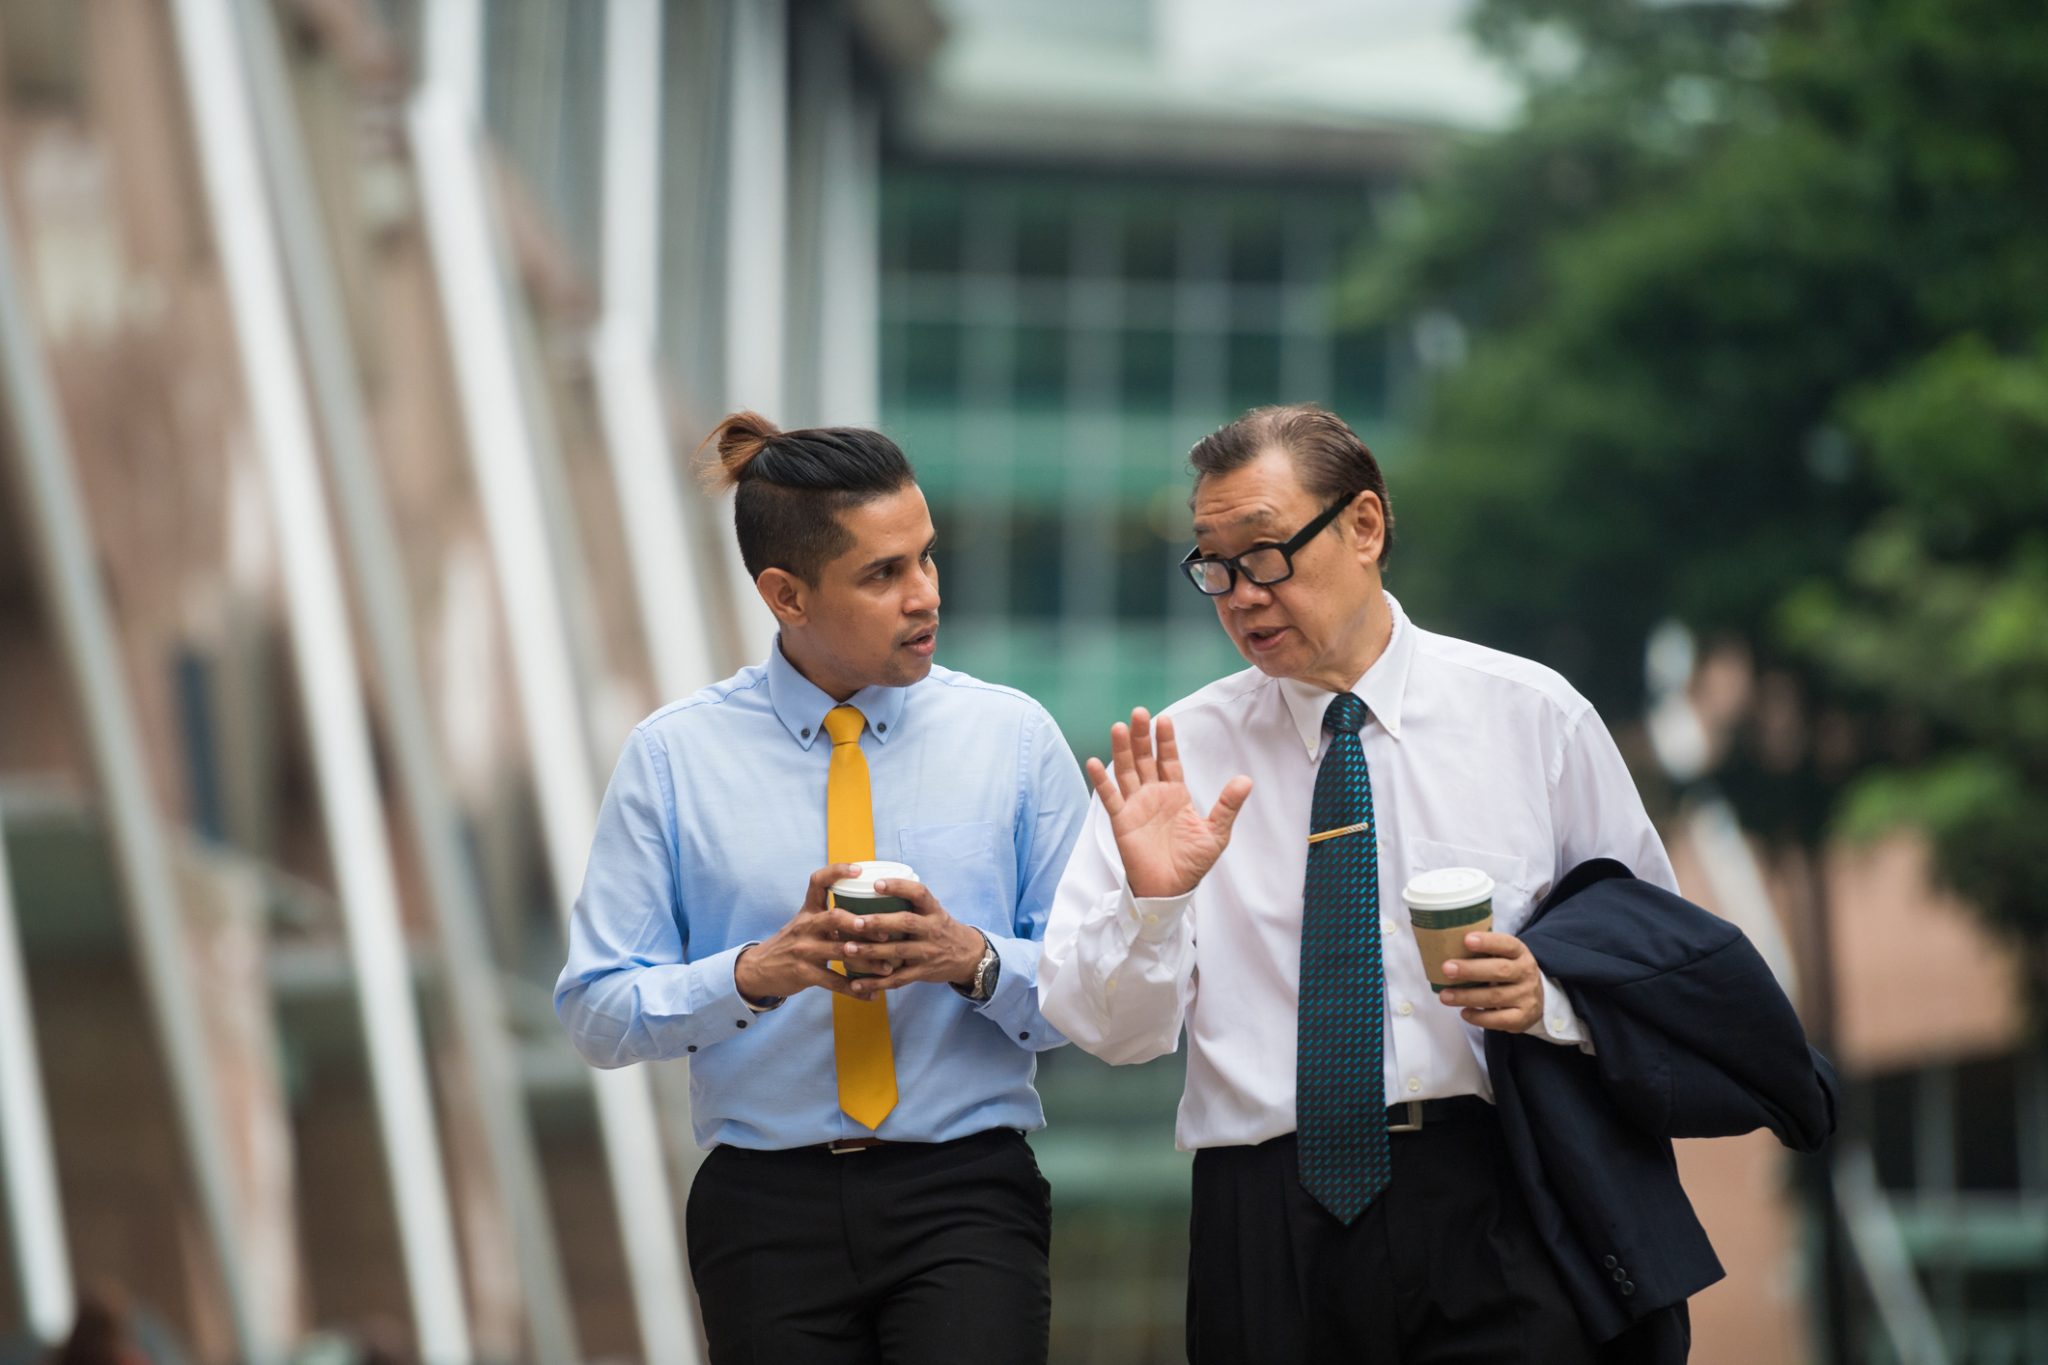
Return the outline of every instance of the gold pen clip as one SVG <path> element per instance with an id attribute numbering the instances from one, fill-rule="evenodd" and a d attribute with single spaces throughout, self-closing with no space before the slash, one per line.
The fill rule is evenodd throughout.
<path id="1" fill-rule="evenodd" d="M 1327 840 L 1368 830 L 1371 826 L 1370 822 L 1362 822 L 1356 824 L 1315 833 L 1307 835 L 1307 842 L 1312 845 Z"/>

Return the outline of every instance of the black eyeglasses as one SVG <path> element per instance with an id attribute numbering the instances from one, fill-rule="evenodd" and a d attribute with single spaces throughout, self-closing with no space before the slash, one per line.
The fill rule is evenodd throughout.
<path id="1" fill-rule="evenodd" d="M 1197 549 L 1191 549 L 1180 566 L 1191 583 L 1206 596 L 1220 596 L 1231 592 L 1240 573 L 1256 586 L 1271 586 L 1292 577 L 1292 557 L 1358 496 L 1355 491 L 1344 495 L 1324 509 L 1317 517 L 1284 542 L 1261 542 L 1234 556 L 1201 556 Z"/>

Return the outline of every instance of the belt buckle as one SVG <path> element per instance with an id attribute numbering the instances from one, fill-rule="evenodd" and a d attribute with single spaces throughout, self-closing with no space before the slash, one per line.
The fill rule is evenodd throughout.
<path id="1" fill-rule="evenodd" d="M 867 1150 L 880 1144 L 875 1138 L 855 1138 L 838 1139 L 826 1145 L 830 1155 L 844 1155 Z"/>
<path id="2" fill-rule="evenodd" d="M 1421 1131 L 1424 1126 L 1422 1101 L 1416 1100 L 1404 1101 L 1407 1112 L 1407 1122 L 1389 1124 L 1387 1131 L 1391 1133 L 1397 1133 Z"/>

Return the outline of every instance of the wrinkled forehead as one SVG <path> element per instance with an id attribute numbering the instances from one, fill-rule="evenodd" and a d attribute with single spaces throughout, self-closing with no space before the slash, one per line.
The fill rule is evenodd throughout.
<path id="1" fill-rule="evenodd" d="M 1300 482 L 1292 457 L 1282 448 L 1270 448 L 1253 461 L 1227 472 L 1208 475 L 1199 480 L 1190 500 L 1195 536 L 1278 538 L 1293 531 L 1316 512 L 1313 499 Z"/>

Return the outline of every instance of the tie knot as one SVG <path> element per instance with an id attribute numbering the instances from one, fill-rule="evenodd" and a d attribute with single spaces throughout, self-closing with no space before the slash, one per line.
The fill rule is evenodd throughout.
<path id="1" fill-rule="evenodd" d="M 1324 731 L 1335 733 L 1357 733 L 1364 725 L 1370 712 L 1362 699 L 1350 692 L 1343 692 L 1334 697 L 1326 709 L 1322 723 Z"/>
<path id="2" fill-rule="evenodd" d="M 840 705 L 827 712 L 822 725 L 835 747 L 857 742 L 866 724 L 866 719 L 861 711 L 851 705 Z"/>

